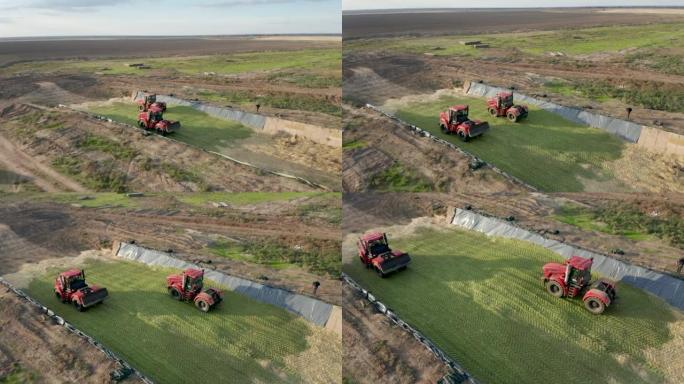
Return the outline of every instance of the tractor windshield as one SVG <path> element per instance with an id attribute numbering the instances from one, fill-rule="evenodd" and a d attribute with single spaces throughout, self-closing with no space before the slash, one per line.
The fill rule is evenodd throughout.
<path id="1" fill-rule="evenodd" d="M 80 276 L 71 279 L 67 282 L 69 289 L 74 290 L 78 290 L 87 286 L 87 285 L 84 279 Z"/>
<path id="2" fill-rule="evenodd" d="M 512 106 L 513 102 L 513 97 L 511 93 L 510 95 L 506 96 L 501 99 L 503 106 L 508 107 Z"/>
<path id="3" fill-rule="evenodd" d="M 458 110 L 454 110 L 452 116 L 452 121 L 460 123 L 466 121 L 468 116 L 468 110 L 466 109 L 460 109 Z"/>
<path id="4" fill-rule="evenodd" d="M 378 255 L 386 253 L 390 250 L 387 244 L 382 240 L 377 240 L 370 243 L 369 244 L 370 253 L 373 255 Z"/>

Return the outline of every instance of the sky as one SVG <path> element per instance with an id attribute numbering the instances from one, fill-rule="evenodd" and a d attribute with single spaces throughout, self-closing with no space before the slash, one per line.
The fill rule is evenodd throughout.
<path id="1" fill-rule="evenodd" d="M 479 0 L 476 2 L 460 0 L 377 0 L 373 1 L 361 0 L 342 0 L 342 10 L 369 9 L 388 9 L 411 8 L 499 8 L 503 7 L 507 8 L 522 7 L 578 7 L 582 6 L 587 7 L 612 6 L 684 6 L 684 0 L 555 0 L 551 1 L 545 0 Z"/>
<path id="2" fill-rule="evenodd" d="M 169 0 L 153 0 L 149 1 L 129 0 L 0 0 L 0 37 L 131 35 L 227 35 L 234 34 L 341 33 L 341 0 L 199 0 L 191 1 Z"/>

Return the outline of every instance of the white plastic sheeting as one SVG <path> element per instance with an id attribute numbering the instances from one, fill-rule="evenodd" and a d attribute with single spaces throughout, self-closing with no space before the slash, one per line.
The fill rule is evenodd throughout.
<path id="1" fill-rule="evenodd" d="M 207 105 L 194 101 L 190 101 L 166 95 L 157 95 L 156 98 L 158 101 L 181 106 L 188 106 L 200 111 L 204 112 L 212 116 L 230 120 L 237 121 L 247 126 L 260 129 L 263 129 L 266 122 L 266 117 L 264 116 L 229 108 L 224 108 Z M 141 99 L 145 93 L 139 90 L 134 97 L 135 100 Z"/>
<path id="2" fill-rule="evenodd" d="M 255 300 L 283 308 L 319 326 L 325 326 L 331 314 L 333 307 L 332 305 L 319 300 L 282 289 L 268 286 L 212 270 L 205 270 L 205 277 L 238 293 L 243 294 Z M 116 253 L 117 256 L 149 265 L 176 268 L 176 269 L 201 268 L 198 265 L 174 258 L 165 253 L 126 243 L 121 243 Z"/>
<path id="3" fill-rule="evenodd" d="M 583 110 L 564 106 L 547 101 L 541 100 L 519 93 L 515 93 L 515 99 L 522 103 L 527 103 L 535 105 L 545 110 L 559 115 L 568 120 L 576 123 L 583 124 L 602 129 L 632 143 L 636 143 L 639 139 L 642 130 L 642 126 L 632 122 L 588 112 Z M 469 95 L 484 97 L 493 97 L 499 92 L 505 91 L 510 92 L 509 90 L 480 83 L 471 82 L 469 87 L 466 92 Z"/>
<path id="4" fill-rule="evenodd" d="M 638 287 L 659 297 L 675 307 L 684 310 L 684 281 L 676 278 L 641 267 L 632 265 L 615 259 L 554 240 L 545 238 L 540 235 L 495 218 L 488 217 L 469 211 L 457 208 L 451 223 L 458 226 L 483 233 L 489 236 L 499 236 L 527 241 L 544 247 L 566 258 L 577 255 L 587 258 L 594 257 L 593 270 L 607 277 Z"/>

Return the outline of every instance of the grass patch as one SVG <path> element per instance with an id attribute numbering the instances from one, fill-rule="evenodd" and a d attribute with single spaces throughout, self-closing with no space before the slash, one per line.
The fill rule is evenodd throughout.
<path id="1" fill-rule="evenodd" d="M 205 149 L 219 152 L 223 147 L 233 145 L 236 141 L 250 137 L 252 133 L 251 129 L 239 123 L 213 117 L 205 113 L 186 106 L 178 106 L 172 105 L 163 116 L 169 120 L 180 120 L 182 127 L 172 134 L 174 139 Z M 114 103 L 109 105 L 90 108 L 90 112 L 106 116 L 116 121 L 137 126 L 137 117 L 138 113 L 137 106 L 132 103 Z"/>
<path id="2" fill-rule="evenodd" d="M 555 114 L 530 106 L 530 115 L 519 123 L 510 123 L 507 119 L 489 117 L 484 99 L 465 97 L 443 97 L 437 101 L 407 106 L 397 112 L 397 116 L 406 121 L 429 131 L 439 137 L 449 141 L 518 178 L 542 190 L 551 192 L 562 191 L 584 191 L 583 179 L 602 181 L 612 180 L 614 176 L 604 169 L 603 164 L 619 158 L 625 145 L 620 139 L 602 130 L 570 122 Z M 490 130 L 483 135 L 467 143 L 463 143 L 454 136 L 442 133 L 438 124 L 439 113 L 454 104 L 470 104 L 470 118 L 489 121 Z"/>
<path id="3" fill-rule="evenodd" d="M 114 160 L 108 160 L 89 162 L 85 162 L 78 158 L 70 155 L 65 155 L 57 158 L 52 161 L 52 166 L 58 171 L 64 174 L 72 177 L 89 189 L 99 192 L 113 192 L 122 193 L 127 191 L 127 179 L 126 175 L 117 169 Z"/>
<path id="4" fill-rule="evenodd" d="M 543 263 L 560 260 L 559 256 L 548 250 L 522 241 L 486 236 L 477 232 L 453 229 L 439 231 L 422 229 L 413 236 L 393 240 L 394 248 L 408 251 L 414 260 L 407 270 L 382 279 L 362 266 L 356 256 L 342 266 L 344 270 L 409 323 L 415 326 L 460 363 L 480 381 L 494 383 L 529 383 L 576 382 L 580 371 L 583 383 L 663 383 L 663 372 L 646 360 L 646 349 L 659 347 L 674 337 L 668 329 L 668 324 L 682 318 L 664 302 L 625 284 L 619 286 L 619 300 L 601 316 L 592 315 L 584 309 L 581 299 L 557 299 L 546 293 L 539 280 Z"/>
<path id="5" fill-rule="evenodd" d="M 341 265 L 340 247 L 339 242 L 330 241 L 320 246 L 290 246 L 271 239 L 259 239 L 254 241 L 235 242 L 227 241 L 217 241 L 209 246 L 209 250 L 215 255 L 235 260 L 251 262 L 268 266 L 275 269 L 282 269 L 297 266 L 305 268 L 316 273 L 324 273 L 334 276 L 339 276 Z"/>
<path id="6" fill-rule="evenodd" d="M 427 192 L 433 190 L 431 183 L 412 171 L 407 169 L 397 162 L 389 168 L 372 176 L 369 186 L 377 191 L 388 192 Z"/>
<path id="7" fill-rule="evenodd" d="M 75 145 L 79 148 L 87 150 L 98 151 L 104 152 L 110 154 L 116 159 L 129 161 L 138 155 L 137 151 L 110 139 L 100 136 L 91 134 L 87 134 Z"/>
<path id="8" fill-rule="evenodd" d="M 348 141 L 343 143 L 343 147 L 342 145 L 343 150 L 348 150 L 367 147 L 367 143 L 361 140 L 351 140 L 353 141 Z"/>
<path id="9" fill-rule="evenodd" d="M 636 241 L 650 240 L 655 237 L 666 240 L 673 246 L 684 249 L 684 219 L 676 216 L 664 217 L 652 217 L 633 207 L 615 204 L 595 209 L 584 208 L 574 205 L 563 205 L 554 216 L 556 220 L 588 230 L 623 236 Z"/>
<path id="10" fill-rule="evenodd" d="M 384 51 L 419 54 L 429 52 L 437 56 L 471 56 L 478 57 L 490 55 L 485 48 L 481 50 L 459 44 L 459 40 L 480 40 L 489 44 L 494 48 L 509 49 L 513 54 L 517 52 L 538 55 L 559 51 L 571 55 L 583 55 L 597 53 L 612 53 L 631 48 L 667 48 L 684 45 L 684 23 L 659 23 L 647 25 L 612 26 L 553 31 L 536 31 L 532 32 L 424 37 L 410 37 L 373 39 L 364 39 L 345 41 L 344 46 L 345 51 Z"/>
<path id="11" fill-rule="evenodd" d="M 104 303 L 81 313 L 55 299 L 52 288 L 55 270 L 32 281 L 27 291 L 31 296 L 48 305 L 60 315 L 107 346 L 157 382 L 171 383 L 190 382 L 219 383 L 230 377 L 231 382 L 251 383 L 256 380 L 262 382 L 278 382 L 283 381 L 269 369 L 262 366 L 259 362 L 266 361 L 278 368 L 284 368 L 283 360 L 286 356 L 301 353 L 306 347 L 305 338 L 310 332 L 306 323 L 280 308 L 260 303 L 230 291 L 224 291 L 224 301 L 210 313 L 204 314 L 188 303 L 174 301 L 168 297 L 164 284 L 166 276 L 175 271 L 170 269 L 151 268 L 139 263 L 122 261 L 110 262 L 92 261 L 85 266 L 89 281 L 109 288 L 110 296 Z M 288 372 L 291 380 L 296 381 L 295 372 Z M 208 286 L 216 286 L 209 281 Z"/>
<path id="12" fill-rule="evenodd" d="M 139 198 L 129 198 L 123 193 L 101 192 L 99 193 L 90 194 L 76 193 L 59 193 L 51 194 L 43 199 L 39 197 L 42 200 L 53 201 L 65 204 L 78 204 L 82 206 L 91 208 L 112 207 L 133 208 L 138 207 Z M 87 196 L 87 199 L 81 199 L 82 196 Z"/>
<path id="13" fill-rule="evenodd" d="M 36 382 L 40 378 L 34 373 L 28 371 L 18 364 L 14 362 L 13 364 L 8 372 L 2 376 L 0 376 L 0 384 L 27 384 Z"/>
<path id="14" fill-rule="evenodd" d="M 203 193 L 181 194 L 175 197 L 183 203 L 199 207 L 204 207 L 211 202 L 225 202 L 229 204 L 242 205 L 256 204 L 273 201 L 284 201 L 317 196 L 331 195 L 334 193 L 316 192 L 223 192 L 201 192 Z"/>
<path id="15" fill-rule="evenodd" d="M 222 75 L 290 69 L 309 70 L 315 72 L 322 71 L 339 70 L 341 59 L 341 53 L 339 49 L 305 49 L 305 50 L 240 53 L 225 55 L 195 56 L 155 58 L 133 58 L 106 60 L 57 60 L 15 64 L 0 70 L 0 74 L 7 75 L 28 72 L 52 73 L 57 72 L 82 73 L 99 73 L 105 75 L 122 75 L 153 76 L 161 73 L 166 74 L 203 75 L 207 73 Z M 151 69 L 143 70 L 126 66 L 125 63 L 141 63 L 148 65 Z"/>

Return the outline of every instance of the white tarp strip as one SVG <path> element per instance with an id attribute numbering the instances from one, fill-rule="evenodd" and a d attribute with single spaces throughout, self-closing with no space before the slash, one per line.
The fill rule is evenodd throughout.
<path id="1" fill-rule="evenodd" d="M 535 105 L 545 110 L 559 115 L 568 120 L 576 123 L 588 125 L 597 128 L 602 129 L 632 143 L 636 143 L 640 137 L 642 126 L 632 122 L 588 112 L 583 110 L 564 106 L 547 101 L 541 100 L 519 93 L 515 93 L 515 99 L 522 103 L 526 103 Z M 468 95 L 483 97 L 494 97 L 496 93 L 509 90 L 480 83 L 471 82 L 467 92 Z"/>
<path id="2" fill-rule="evenodd" d="M 670 276 L 614 259 L 610 257 L 547 238 L 498 219 L 484 216 L 473 212 L 457 208 L 451 223 L 458 226 L 483 233 L 489 236 L 498 236 L 528 241 L 546 248 L 566 258 L 576 255 L 588 258 L 594 257 L 593 270 L 607 277 L 624 282 L 656 295 L 675 307 L 684 310 L 684 281 Z"/>
<path id="3" fill-rule="evenodd" d="M 300 316 L 317 325 L 324 327 L 330 317 L 333 307 L 332 305 L 319 300 L 282 289 L 268 286 L 245 279 L 210 270 L 206 270 L 205 276 L 209 279 L 228 288 L 233 291 L 243 294 L 255 300 L 280 307 Z M 150 265 L 180 269 L 193 268 L 202 268 L 194 264 L 174 258 L 165 253 L 131 244 L 121 243 L 116 255 L 120 257 Z"/>

